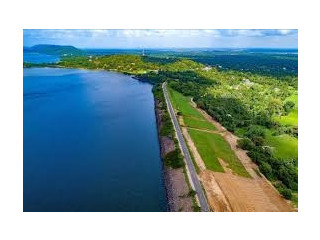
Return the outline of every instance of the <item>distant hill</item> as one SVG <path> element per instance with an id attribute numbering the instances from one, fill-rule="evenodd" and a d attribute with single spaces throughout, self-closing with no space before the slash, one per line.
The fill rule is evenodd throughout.
<path id="1" fill-rule="evenodd" d="M 83 53 L 83 51 L 73 46 L 52 45 L 47 44 L 38 44 L 40 45 L 36 45 L 29 48 L 24 48 L 24 51 L 33 52 L 50 55 L 60 55 L 58 56 L 65 55 L 82 55 Z"/>

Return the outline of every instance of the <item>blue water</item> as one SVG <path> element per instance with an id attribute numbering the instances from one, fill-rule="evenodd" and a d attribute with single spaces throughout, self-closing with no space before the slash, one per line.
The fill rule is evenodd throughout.
<path id="1" fill-rule="evenodd" d="M 53 55 L 49 55 L 37 53 L 30 53 L 24 52 L 23 57 L 23 62 L 34 63 L 54 63 L 59 61 L 61 57 Z"/>
<path id="2" fill-rule="evenodd" d="M 24 211 L 166 211 L 166 201 L 162 175 L 162 170 L 154 109 L 154 102 L 151 90 L 151 85 L 134 80 L 129 76 L 111 72 L 45 68 L 24 69 L 24 115 L 23 126 L 24 139 L 23 198 Z"/>

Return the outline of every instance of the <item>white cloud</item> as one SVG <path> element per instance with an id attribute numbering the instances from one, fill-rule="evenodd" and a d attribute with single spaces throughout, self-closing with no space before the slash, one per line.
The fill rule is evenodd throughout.
<path id="1" fill-rule="evenodd" d="M 237 33 L 240 35 L 249 36 L 254 37 L 263 36 L 263 34 L 261 30 L 243 29 L 239 29 L 241 30 L 237 30 Z"/>
<path id="2" fill-rule="evenodd" d="M 202 30 L 205 34 L 213 36 L 217 36 L 217 37 L 221 35 L 220 31 L 215 29 L 205 29 L 203 30 Z"/>
<path id="3" fill-rule="evenodd" d="M 133 48 L 141 45 L 149 47 L 217 47 L 231 47 L 236 46 L 241 47 L 278 46 L 295 47 L 297 42 L 297 30 L 275 29 L 108 29 L 38 29 L 30 30 L 26 29 L 24 32 L 24 42 L 25 46 L 29 46 L 41 43 L 68 45 L 74 45 L 80 47 L 131 47 Z"/>
<path id="4" fill-rule="evenodd" d="M 126 37 L 135 37 L 154 36 L 158 37 L 171 36 L 176 36 L 181 37 L 181 36 L 185 37 L 192 36 L 202 36 L 200 35 L 209 36 L 220 36 L 220 34 L 219 30 L 211 29 L 201 29 L 197 30 L 193 29 L 165 29 L 167 30 L 161 29 L 156 29 L 152 30 L 144 29 L 140 29 L 132 30 L 124 29 L 122 30 L 113 30 L 117 32 L 116 36 L 117 35 L 120 35 Z"/>
<path id="5" fill-rule="evenodd" d="M 283 35 L 285 35 L 289 34 L 294 30 L 290 29 L 279 29 L 278 32 Z"/>

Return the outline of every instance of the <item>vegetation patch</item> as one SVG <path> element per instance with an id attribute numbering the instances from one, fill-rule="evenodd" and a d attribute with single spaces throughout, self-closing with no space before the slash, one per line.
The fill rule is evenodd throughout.
<path id="1" fill-rule="evenodd" d="M 173 151 L 168 153 L 164 158 L 164 161 L 165 165 L 175 169 L 178 168 L 180 168 L 184 166 L 184 163 L 183 158 L 180 152 L 180 149 L 178 148 Z"/>
<path id="2" fill-rule="evenodd" d="M 211 130 L 217 130 L 215 126 L 206 119 L 205 118 L 196 108 L 192 106 L 190 102 L 190 98 L 185 96 L 178 92 L 170 88 L 168 88 L 169 93 L 171 101 L 174 107 L 178 112 L 178 115 L 182 115 L 183 117 L 184 124 L 187 128 L 188 127 Z"/>
<path id="3" fill-rule="evenodd" d="M 202 119 L 200 120 L 205 120 L 205 119 L 200 112 L 195 109 L 190 103 L 190 98 L 185 96 L 178 92 L 170 88 L 168 88 L 168 90 L 173 106 L 177 111 L 181 113 L 182 116 L 189 116 L 195 118 Z"/>
<path id="4" fill-rule="evenodd" d="M 210 130 L 214 131 L 217 130 L 215 126 L 210 122 L 206 120 L 201 120 L 203 119 L 195 118 L 186 116 L 184 117 L 183 118 L 184 124 L 185 126 L 194 128 Z"/>
<path id="5" fill-rule="evenodd" d="M 278 117 L 277 117 L 274 119 L 284 125 L 292 126 L 297 127 L 298 125 L 298 96 L 297 94 L 293 94 L 285 100 L 285 104 L 286 102 L 288 106 L 289 104 L 287 103 L 292 103 L 294 104 L 291 109 L 288 109 L 288 114 L 284 116 Z"/>
<path id="6" fill-rule="evenodd" d="M 183 116 L 184 123 L 187 128 L 188 126 L 188 131 L 195 144 L 200 155 L 205 163 L 206 167 L 210 170 L 220 172 L 225 172 L 218 159 L 219 158 L 223 159 L 227 163 L 229 168 L 237 174 L 241 176 L 250 177 L 250 176 L 245 169 L 230 147 L 228 143 L 218 134 L 202 131 L 196 130 L 199 129 L 217 130 L 215 126 L 211 123 L 195 108 L 190 104 L 190 99 L 178 92 L 170 88 L 169 89 L 170 98 L 173 104 L 175 109 Z M 196 129 L 192 129 L 193 128 L 198 128 Z"/>
<path id="7" fill-rule="evenodd" d="M 239 136 L 248 139 L 238 144 L 243 148 L 247 148 L 249 156 L 259 165 L 260 171 L 275 184 L 283 195 L 289 198 L 288 188 L 292 193 L 290 198 L 296 198 L 298 180 L 297 176 L 298 138 L 298 95 L 297 54 L 282 54 L 274 53 L 270 54 L 241 52 L 236 53 L 205 52 L 189 51 L 176 53 L 164 52 L 154 54 L 155 58 L 136 55 L 82 56 L 63 57 L 60 62 L 50 66 L 92 69 L 102 69 L 121 72 L 127 74 L 133 74 L 141 80 L 157 85 L 158 90 L 154 93 L 163 100 L 163 96 L 159 94 L 162 82 L 168 82 L 168 89 L 174 108 L 183 116 L 186 127 L 213 130 L 213 125 L 208 125 L 202 115 L 190 103 L 191 96 L 196 104 L 229 130 Z M 167 115 L 166 105 L 162 104 L 165 113 L 163 126 L 160 130 L 160 135 L 172 137 L 174 133 L 170 119 Z M 200 145 L 207 145 L 215 140 L 201 139 L 202 135 L 209 135 L 214 136 L 214 134 L 198 131 Z M 207 161 L 213 169 L 223 170 L 215 158 L 211 158 Z M 216 151 L 204 148 L 201 154 L 211 154 Z M 221 157 L 231 167 L 238 169 L 226 160 L 228 159 Z M 24 63 L 24 67 L 31 67 L 36 65 Z M 197 131 L 189 129 L 190 133 Z"/>
<path id="8" fill-rule="evenodd" d="M 266 136 L 266 145 L 268 145 L 272 147 L 273 151 L 275 157 L 281 159 L 298 159 L 298 139 L 289 135 L 285 134 L 277 136 L 273 136 L 270 131 L 267 131 Z"/>
<path id="9" fill-rule="evenodd" d="M 297 159 L 281 159 L 274 156 L 273 151 L 269 147 L 263 146 L 256 146 L 249 150 L 248 154 L 254 162 L 258 164 L 260 170 L 275 186 L 284 197 L 289 198 L 290 194 L 288 192 L 298 192 L 298 176 Z"/>
<path id="10" fill-rule="evenodd" d="M 236 156 L 227 142 L 223 138 L 223 137 L 218 134 L 201 131 L 193 129 L 188 129 L 188 131 L 195 144 L 196 147 L 207 168 L 213 171 L 220 172 L 224 172 L 223 168 L 219 162 L 218 158 L 222 159 L 227 163 L 229 168 L 235 173 L 241 176 L 250 177 L 250 176 L 242 164 Z"/>

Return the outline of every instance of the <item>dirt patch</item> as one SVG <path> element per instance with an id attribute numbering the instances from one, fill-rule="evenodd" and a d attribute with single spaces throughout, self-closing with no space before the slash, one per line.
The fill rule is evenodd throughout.
<path id="1" fill-rule="evenodd" d="M 175 146 L 174 141 L 170 138 L 165 136 L 161 136 L 160 139 L 161 155 L 163 157 L 165 156 L 170 152 L 174 150 L 175 150 Z"/>
<path id="2" fill-rule="evenodd" d="M 207 199 L 211 209 L 218 212 L 228 212 L 232 211 L 230 204 L 222 191 L 215 178 L 212 171 L 208 170 L 206 170 L 201 172 L 199 176 L 204 188 L 206 192 Z"/>
<path id="3" fill-rule="evenodd" d="M 227 199 L 230 204 L 232 211 L 241 212 L 286 212 L 293 211 L 293 209 L 263 178 L 259 179 L 260 180 L 246 178 L 227 173 L 223 173 L 213 172 L 214 176 L 218 184 L 221 188 Z"/>
<path id="4" fill-rule="evenodd" d="M 169 210 L 172 212 L 176 212 L 180 211 L 187 212 L 192 212 L 193 210 L 193 204 L 191 198 L 187 196 L 189 192 L 189 188 L 186 182 L 184 174 L 182 168 L 176 169 L 170 169 L 166 168 L 164 171 L 165 178 L 165 182 L 167 194 L 168 204 Z"/>
<path id="5" fill-rule="evenodd" d="M 232 168 L 231 170 L 228 166 L 228 165 L 230 165 L 223 160 L 224 159 L 218 158 L 218 160 L 220 164 L 224 170 L 225 173 L 228 173 L 233 174 Z"/>
<path id="6" fill-rule="evenodd" d="M 155 108 L 156 120 L 158 129 L 159 131 L 162 127 L 163 123 L 163 117 L 164 113 L 163 110 L 160 109 L 160 108 L 162 104 L 159 100 L 155 99 Z"/>

